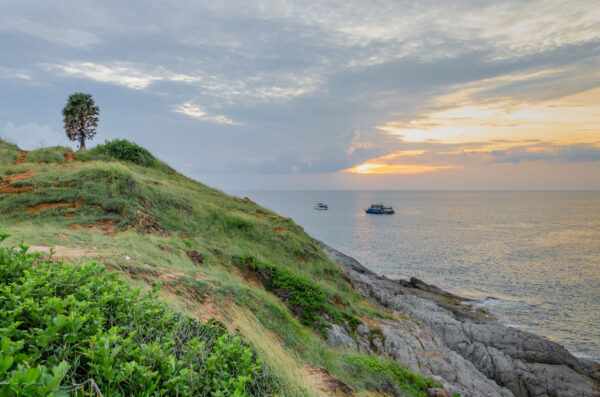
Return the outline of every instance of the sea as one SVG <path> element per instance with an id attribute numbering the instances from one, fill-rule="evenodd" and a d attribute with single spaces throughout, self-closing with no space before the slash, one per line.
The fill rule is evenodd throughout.
<path id="1" fill-rule="evenodd" d="M 476 300 L 476 304 L 486 309 L 507 325 L 540 334 L 563 345 L 576 356 L 600 361 L 600 192 L 526 191 L 301 191 L 279 191 L 252 190 L 229 192 L 240 197 L 248 197 L 259 204 L 292 219 L 310 235 L 351 256 L 376 273 L 396 279 L 407 279 L 414 276 L 455 294 Z M 395 215 L 369 215 L 364 212 L 374 202 L 394 206 Z M 314 210 L 316 202 L 328 203 L 329 209 L 325 211 Z"/>

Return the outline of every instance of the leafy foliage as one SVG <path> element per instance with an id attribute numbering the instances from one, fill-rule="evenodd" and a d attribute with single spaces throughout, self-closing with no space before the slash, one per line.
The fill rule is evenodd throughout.
<path id="1" fill-rule="evenodd" d="M 117 139 L 119 140 L 107 141 L 102 145 L 98 145 L 94 150 L 100 153 L 119 160 L 129 161 L 138 165 L 149 167 L 154 166 L 157 161 L 153 155 L 146 149 L 134 143 L 124 139 Z"/>
<path id="2" fill-rule="evenodd" d="M 271 395 L 275 393 L 274 381 L 249 346 L 237 336 L 229 335 L 221 323 L 212 320 L 204 324 L 169 309 L 156 299 L 157 290 L 145 294 L 131 288 L 113 274 L 107 273 L 102 265 L 92 262 L 77 266 L 44 260 L 38 255 L 28 254 L 26 246 L 22 242 L 19 248 L 0 248 L 0 384 L 0 396 L 64 395 L 72 384 L 80 384 L 93 379 L 104 395 L 130 395 L 143 396 L 166 395 L 201 395 L 224 396 Z M 0 242 L 9 236 L 5 233 L 0 233 Z"/>
<path id="3" fill-rule="evenodd" d="M 258 261 L 255 257 L 246 255 L 238 258 L 234 258 L 235 263 L 257 273 L 267 290 L 273 292 L 288 305 L 304 325 L 311 326 L 325 336 L 325 329 L 330 321 L 341 324 L 352 332 L 362 321 L 351 313 L 335 307 L 332 303 L 333 295 L 305 278 L 286 269 L 267 263 Z"/>
<path id="4" fill-rule="evenodd" d="M 70 140 L 79 142 L 80 149 L 85 148 L 85 140 L 92 139 L 95 135 L 98 122 L 99 107 L 96 106 L 91 94 L 76 93 L 70 95 L 65 106 L 62 111 L 65 129 L 67 136 Z"/>
<path id="5" fill-rule="evenodd" d="M 351 371 L 358 375 L 371 374 L 379 384 L 386 382 L 398 389 L 405 395 L 412 397 L 426 397 L 427 388 L 444 386 L 438 382 L 433 381 L 433 379 L 414 374 L 395 361 L 383 359 L 375 356 L 370 356 L 362 354 L 350 354 L 345 357 L 349 366 L 351 367 Z"/>

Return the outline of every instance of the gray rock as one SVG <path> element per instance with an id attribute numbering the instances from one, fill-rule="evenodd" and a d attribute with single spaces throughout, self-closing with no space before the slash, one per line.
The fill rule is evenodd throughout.
<path id="1" fill-rule="evenodd" d="M 356 333 L 360 336 L 366 338 L 367 338 L 370 336 L 370 332 L 369 327 L 365 324 L 359 324 L 356 329 Z"/>
<path id="2" fill-rule="evenodd" d="M 374 350 L 405 365 L 415 372 L 440 380 L 451 393 L 460 393 L 464 396 L 523 396 L 600 397 L 600 364 L 575 358 L 564 347 L 541 336 L 502 325 L 489 314 L 468 304 L 468 300 L 454 295 L 414 278 L 410 280 L 391 280 L 373 273 L 355 260 L 322 243 L 317 242 L 328 255 L 339 263 L 357 289 L 373 301 L 423 324 L 419 326 L 410 321 L 382 320 L 381 328 L 384 338 L 372 337 L 371 344 Z"/>
<path id="3" fill-rule="evenodd" d="M 372 350 L 368 341 L 363 340 L 359 340 L 358 347 L 358 348 L 360 352 L 369 354 L 372 353 Z"/>
<path id="4" fill-rule="evenodd" d="M 376 352 L 381 353 L 383 352 L 383 344 L 381 338 L 377 337 L 374 337 L 371 342 L 372 347 L 373 347 Z"/>
<path id="5" fill-rule="evenodd" d="M 334 324 L 332 324 L 330 328 L 327 329 L 327 342 L 331 345 L 335 347 L 340 347 L 351 348 L 357 351 L 358 347 L 356 343 L 347 333 L 344 328 Z"/>

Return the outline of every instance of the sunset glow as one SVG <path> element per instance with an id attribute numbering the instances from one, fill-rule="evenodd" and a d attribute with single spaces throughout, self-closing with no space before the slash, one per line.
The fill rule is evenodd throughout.
<path id="1" fill-rule="evenodd" d="M 436 166 L 412 164 L 397 164 L 375 163 L 365 163 L 345 171 L 348 172 L 362 174 L 417 174 L 440 170 L 441 169 L 445 169 L 454 168 L 454 166 Z M 381 159 L 375 159 L 376 162 Z"/>

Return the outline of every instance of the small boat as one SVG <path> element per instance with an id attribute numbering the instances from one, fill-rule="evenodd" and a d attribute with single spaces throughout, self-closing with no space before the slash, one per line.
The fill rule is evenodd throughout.
<path id="1" fill-rule="evenodd" d="M 328 205 L 324 203 L 317 203 L 314 208 L 316 210 L 328 210 Z"/>
<path id="2" fill-rule="evenodd" d="M 394 210 L 391 206 L 387 207 L 385 205 L 381 204 L 372 204 L 371 207 L 365 210 L 367 214 L 395 214 Z"/>

